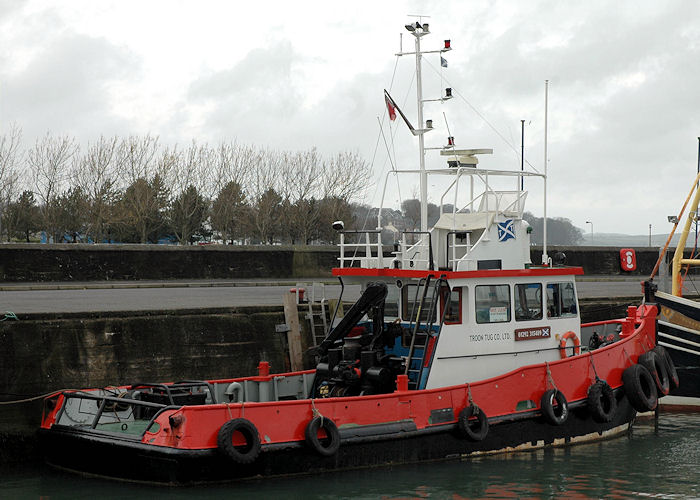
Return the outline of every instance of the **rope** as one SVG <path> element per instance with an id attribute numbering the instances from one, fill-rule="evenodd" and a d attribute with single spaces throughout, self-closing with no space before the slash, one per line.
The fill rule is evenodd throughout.
<path id="1" fill-rule="evenodd" d="M 315 401 L 312 397 L 311 401 L 312 409 L 312 417 L 315 418 L 320 417 L 321 419 L 321 428 L 323 425 L 324 421 L 324 417 L 316 407 L 315 405 Z"/>
<path id="2" fill-rule="evenodd" d="M 546 362 L 546 366 L 547 384 L 551 385 L 551 386 L 556 392 L 560 392 L 559 391 L 554 381 L 549 364 L 550 363 Z"/>
<path id="3" fill-rule="evenodd" d="M 47 397 L 59 394 L 65 391 L 80 391 L 76 389 L 62 389 L 55 391 L 51 392 L 37 396 L 23 399 L 19 400 L 10 401 L 6 401 L 0 402 L 0 405 L 4 405 L 19 404 L 34 401 L 40 399 L 47 398 Z"/>
<path id="4" fill-rule="evenodd" d="M 232 413 L 230 407 L 230 403 L 228 402 L 226 402 L 226 406 L 228 411 L 229 419 L 232 420 L 233 418 Z"/>
<path id="5" fill-rule="evenodd" d="M 631 357 L 624 347 L 623 346 L 623 351 L 631 365 L 635 364 L 632 359 Z"/>
<path id="6" fill-rule="evenodd" d="M 593 353 L 589 351 L 589 356 L 590 354 L 589 360 L 590 358 L 590 363 L 593 368 L 594 373 L 596 382 L 598 382 L 601 380 L 598 375 L 597 372 L 595 365 L 593 361 Z"/>
<path id="7" fill-rule="evenodd" d="M 1 320 L 0 318 L 0 322 L 3 321 L 10 319 L 18 321 L 19 319 L 14 312 L 10 311 L 6 311 L 5 314 L 5 315 Z"/>
<path id="8" fill-rule="evenodd" d="M 675 223 L 661 252 L 653 270 L 650 276 L 650 279 L 653 279 L 659 269 L 660 266 L 679 223 L 691 197 L 697 186 L 698 181 L 700 181 L 700 173 L 698 173 L 694 183 L 677 217 L 677 221 Z"/>
<path id="9" fill-rule="evenodd" d="M 474 411 L 473 415 L 476 416 L 478 415 L 480 410 L 478 406 L 475 404 L 472 396 L 471 387 L 469 383 L 467 383 L 468 399 L 468 407 L 473 407 Z"/>

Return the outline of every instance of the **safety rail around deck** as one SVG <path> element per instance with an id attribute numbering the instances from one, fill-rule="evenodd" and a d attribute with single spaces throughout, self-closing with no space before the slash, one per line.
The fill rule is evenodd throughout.
<path id="1" fill-rule="evenodd" d="M 339 259 L 340 268 L 348 267 L 352 267 L 355 261 L 359 261 L 362 267 L 370 267 L 383 268 L 383 247 L 381 239 L 381 229 L 374 230 L 344 230 L 339 232 L 340 236 L 340 255 Z M 364 235 L 365 241 L 351 242 L 346 242 L 346 235 Z M 357 250 L 364 247 L 365 256 L 357 256 Z M 346 250 L 352 250 L 352 256 L 346 258 Z M 371 235 L 376 235 L 376 241 L 373 243 Z"/>

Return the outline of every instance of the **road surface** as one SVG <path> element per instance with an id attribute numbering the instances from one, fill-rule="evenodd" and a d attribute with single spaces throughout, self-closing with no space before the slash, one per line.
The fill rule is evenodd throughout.
<path id="1" fill-rule="evenodd" d="M 149 282 L 62 284 L 31 284 L 32 290 L 25 284 L 0 284 L 0 314 L 5 311 L 19 313 L 73 313 L 77 312 L 166 310 L 200 308 L 214 308 L 244 306 L 278 306 L 282 304 L 282 295 L 289 292 L 291 284 L 261 280 L 247 283 L 197 281 L 193 282 Z M 577 281 L 579 298 L 620 297 L 641 297 L 640 279 L 614 280 L 601 278 L 597 281 Z M 347 286 L 344 300 L 356 300 L 359 296 L 359 286 Z M 325 288 L 326 298 L 337 298 L 340 286 L 327 284 Z M 125 288 L 102 288 L 106 286 L 117 286 Z"/>

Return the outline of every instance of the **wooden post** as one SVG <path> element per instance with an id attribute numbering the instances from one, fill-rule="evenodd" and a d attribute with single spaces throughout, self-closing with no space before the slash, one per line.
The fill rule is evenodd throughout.
<path id="1" fill-rule="evenodd" d="M 332 321 L 333 315 L 336 310 L 336 306 L 339 305 L 337 313 L 334 319 L 337 321 L 344 316 L 343 303 L 338 304 L 338 299 L 328 299 L 329 307 L 329 315 Z M 335 325 L 330 325 L 331 330 Z"/>
<path id="2" fill-rule="evenodd" d="M 291 293 L 286 293 L 283 297 L 284 312 L 285 316 L 285 321 L 289 328 L 287 335 L 289 351 L 289 357 L 292 371 L 298 371 L 303 370 L 301 337 L 301 333 L 298 314 L 298 310 L 296 302 L 296 295 Z"/>

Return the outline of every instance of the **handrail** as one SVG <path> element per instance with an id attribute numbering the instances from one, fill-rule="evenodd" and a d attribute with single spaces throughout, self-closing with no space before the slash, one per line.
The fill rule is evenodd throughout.
<path id="1" fill-rule="evenodd" d="M 471 240 L 471 231 L 463 230 L 461 231 L 451 231 L 446 234 L 446 263 L 449 268 L 452 263 L 452 270 L 457 272 L 457 263 L 468 255 L 472 247 Z M 465 234 L 466 240 L 466 244 L 456 244 L 456 236 L 459 234 Z M 456 248 L 467 248 L 464 257 L 457 258 L 455 252 Z M 453 252 L 453 258 L 450 260 L 450 248 Z M 450 247 L 450 236 L 452 236 L 452 244 Z"/>
<path id="2" fill-rule="evenodd" d="M 433 270 L 435 269 L 432 245 L 432 233 L 429 231 L 402 231 L 402 241 L 403 243 L 401 252 L 402 258 L 402 267 L 405 267 L 403 261 L 409 260 L 412 262 L 426 262 L 428 269 Z M 405 246 L 405 234 L 412 234 L 427 235 L 428 237 L 427 245 L 428 255 L 427 259 L 423 258 L 418 259 L 412 258 L 407 259 L 405 255 L 409 252 L 417 247 L 425 247 L 424 239 L 422 235 L 420 240 L 405 250 L 403 249 Z"/>
<path id="3" fill-rule="evenodd" d="M 368 229 L 364 230 L 345 230 L 339 231 L 340 239 L 339 245 L 340 249 L 340 256 L 338 259 L 340 263 L 340 268 L 345 268 L 345 261 L 350 260 L 349 264 L 351 268 L 356 258 L 355 254 L 351 257 L 345 257 L 345 248 L 355 248 L 355 253 L 358 248 L 365 247 L 365 258 L 369 259 L 373 258 L 372 251 L 372 247 L 376 245 L 376 251 L 377 267 L 383 268 L 383 247 L 381 239 L 382 229 L 375 229 L 373 230 Z M 365 234 L 365 242 L 351 243 L 345 242 L 345 234 Z M 376 243 L 370 243 L 370 235 L 377 234 L 377 239 Z"/>

